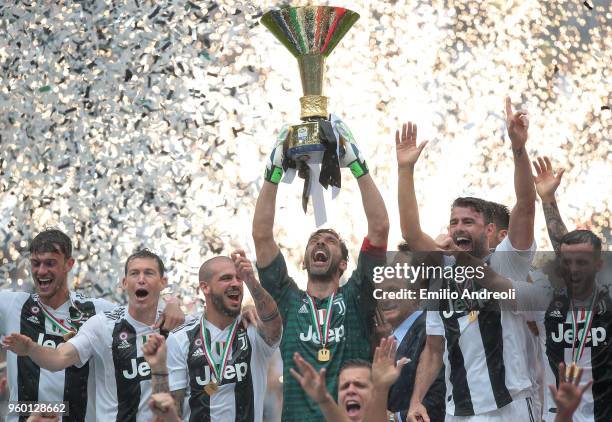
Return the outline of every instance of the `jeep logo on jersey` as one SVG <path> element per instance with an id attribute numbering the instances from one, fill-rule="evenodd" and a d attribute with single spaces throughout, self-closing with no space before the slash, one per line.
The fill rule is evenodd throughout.
<path id="1" fill-rule="evenodd" d="M 564 330 L 564 324 L 558 324 L 558 328 L 557 332 L 551 332 L 551 339 L 555 342 L 560 343 L 564 341 L 568 344 L 572 345 L 574 341 L 574 336 L 572 330 Z M 589 335 L 587 335 L 587 345 L 590 341 L 592 347 L 596 347 L 601 343 L 606 341 L 607 335 L 606 329 L 603 327 L 592 327 L 590 331 Z M 580 338 L 585 328 L 583 328 L 578 330 L 578 338 Z"/>
<path id="2" fill-rule="evenodd" d="M 334 342 L 339 343 L 344 336 L 344 324 L 339 327 L 331 328 L 329 330 L 329 342 Z M 312 325 L 309 325 L 308 334 L 300 333 L 300 340 L 305 342 L 309 342 L 311 341 L 316 344 L 320 344 L 320 340 L 318 337 L 318 333 L 315 335 L 313 335 L 313 329 Z"/>
<path id="3" fill-rule="evenodd" d="M 62 340 L 57 342 L 56 341 L 50 338 L 45 339 L 45 335 L 43 333 L 39 333 L 37 340 L 37 344 L 41 345 L 43 347 L 47 347 L 52 348 L 54 349 L 58 347 L 58 343 L 62 344 Z"/>
<path id="4" fill-rule="evenodd" d="M 223 380 L 232 380 L 236 377 L 237 382 L 241 382 L 246 376 L 248 371 L 248 366 L 247 362 L 237 363 L 238 364 L 230 365 L 226 366 L 223 376 Z M 199 375 L 195 378 L 198 385 L 204 386 L 211 382 L 211 370 L 209 366 L 204 366 L 204 380 Z M 218 380 L 214 380 L 215 382 Z"/>
<path id="5" fill-rule="evenodd" d="M 130 361 L 131 365 L 131 369 L 122 371 L 123 376 L 127 379 L 133 379 L 139 376 L 143 378 L 149 377 L 151 372 L 149 364 L 145 361 L 143 357 L 140 357 L 136 359 L 132 358 Z"/>

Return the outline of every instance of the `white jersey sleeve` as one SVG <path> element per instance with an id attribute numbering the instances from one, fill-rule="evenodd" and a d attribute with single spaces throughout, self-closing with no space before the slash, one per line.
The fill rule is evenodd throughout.
<path id="1" fill-rule="evenodd" d="M 498 245 L 491 257 L 491 266 L 495 272 L 505 277 L 515 280 L 519 280 L 523 281 L 527 279 L 536 250 L 535 240 L 528 250 L 519 250 L 514 248 L 508 235 Z"/>
<path id="2" fill-rule="evenodd" d="M 516 296 L 517 308 L 528 320 L 533 320 L 538 321 L 540 317 L 550 304 L 553 298 L 553 288 L 537 284 L 534 284 L 522 281 L 510 280 L 515 291 Z"/>
<path id="3" fill-rule="evenodd" d="M 7 326 L 6 322 L 10 313 L 10 308 L 12 304 L 15 292 L 5 291 L 0 291 L 0 337 L 9 334 L 5 331 L 7 331 Z"/>
<path id="4" fill-rule="evenodd" d="M 96 313 L 101 313 L 108 312 L 112 311 L 120 305 L 118 305 L 105 299 L 99 298 L 92 298 L 91 300 L 94 304 L 96 311 Z"/>
<path id="5" fill-rule="evenodd" d="M 75 348 L 79 356 L 80 363 L 74 366 L 81 367 L 94 355 L 96 347 L 103 347 L 103 340 L 100 335 L 102 331 L 102 326 L 104 314 L 97 314 L 83 324 L 76 335 L 67 342 L 71 343 Z"/>
<path id="6" fill-rule="evenodd" d="M 170 391 L 174 391 L 187 388 L 188 384 L 188 377 L 187 354 L 189 346 L 187 336 L 184 331 L 170 333 L 167 339 L 167 363 L 169 375 L 169 387 Z"/>
<path id="7" fill-rule="evenodd" d="M 426 335 L 437 335 L 444 336 L 445 334 L 444 325 L 442 320 L 438 311 L 431 311 L 427 310 L 426 313 Z"/>
<path id="8" fill-rule="evenodd" d="M 265 362 L 266 361 L 271 358 L 271 357 L 278 348 L 280 344 L 280 337 L 276 344 L 272 345 L 268 345 L 262 335 L 256 327 L 249 325 L 247 332 L 250 339 L 253 344 L 254 349 L 258 355 L 263 357 Z"/>

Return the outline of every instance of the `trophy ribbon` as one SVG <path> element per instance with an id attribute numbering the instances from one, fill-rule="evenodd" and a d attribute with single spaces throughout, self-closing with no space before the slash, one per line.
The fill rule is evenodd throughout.
<path id="1" fill-rule="evenodd" d="M 573 337 L 572 348 L 572 363 L 567 367 L 566 372 L 568 377 L 575 377 L 579 368 L 578 364 L 584 353 L 586 346 L 588 335 L 590 333 L 595 311 L 593 310 L 596 297 L 597 296 L 595 286 L 589 307 L 578 310 L 574 307 L 573 298 L 570 302 L 570 307 Z M 579 312 L 583 312 L 584 328 L 580 334 L 578 330 Z M 576 345 L 576 340 L 578 340 L 578 345 Z"/>
<path id="2" fill-rule="evenodd" d="M 317 360 L 321 362 L 326 362 L 330 360 L 331 356 L 330 350 L 326 347 L 329 340 L 329 326 L 331 322 L 333 303 L 336 295 L 335 291 L 328 299 L 328 303 L 323 321 L 320 321 L 318 309 L 317 309 L 314 298 L 307 293 L 307 298 L 310 306 L 312 322 L 316 329 L 318 334 L 321 346 L 317 355 Z"/>

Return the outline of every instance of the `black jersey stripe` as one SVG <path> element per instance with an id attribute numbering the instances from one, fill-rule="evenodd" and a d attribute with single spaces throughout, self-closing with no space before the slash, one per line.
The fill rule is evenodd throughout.
<path id="1" fill-rule="evenodd" d="M 137 339 L 135 328 L 125 320 L 123 320 L 114 326 L 112 337 L 112 353 L 115 371 L 115 377 L 117 388 L 117 422 L 136 422 L 137 413 L 141 397 L 140 378 L 138 374 L 125 376 L 134 372 L 133 368 L 138 366 L 137 347 L 136 343 Z"/>
<path id="2" fill-rule="evenodd" d="M 186 332 L 189 344 L 186 358 L 188 366 L 190 393 L 188 403 L 190 411 L 190 422 L 211 422 L 210 407 L 210 403 L 211 397 L 203 391 L 202 380 L 207 380 L 204 367 L 208 365 L 203 353 L 195 353 L 202 350 L 203 345 L 199 333 L 199 324 Z"/>
<path id="3" fill-rule="evenodd" d="M 85 420 L 87 408 L 87 397 L 88 399 L 87 389 L 89 373 L 89 363 L 86 364 L 80 368 L 73 366 L 65 369 L 64 395 L 64 399 L 68 404 L 69 415 L 63 417 L 63 422 L 76 422 Z M 89 318 L 96 314 L 95 305 L 91 301 L 77 302 L 75 303 L 82 316 L 82 320 L 76 324 L 78 328 Z M 83 297 L 80 294 L 77 298 L 83 301 Z"/>
<path id="4" fill-rule="evenodd" d="M 235 406 L 236 406 L 235 417 L 236 422 L 255 422 L 254 398 L 253 381 L 251 367 L 252 347 L 246 331 L 242 326 L 236 334 L 236 338 L 232 347 L 232 360 L 234 364 L 239 363 L 246 363 L 246 374 L 242 380 L 236 382 L 234 390 Z"/>
<path id="5" fill-rule="evenodd" d="M 440 310 L 441 317 L 444 322 L 445 334 L 449 364 L 450 364 L 450 380 L 452 387 L 451 396 L 447 396 L 447 403 L 452 398 L 455 405 L 455 410 L 454 415 L 459 416 L 470 416 L 474 415 L 474 410 L 469 386 L 467 380 L 467 373 L 465 368 L 464 359 L 459 343 L 460 329 L 456 312 L 451 318 L 446 318 L 442 315 L 443 309 Z M 443 307 L 448 309 L 448 302 L 444 300 L 440 302 Z"/>
<path id="6" fill-rule="evenodd" d="M 33 362 L 28 356 L 17 356 L 17 363 L 18 395 L 18 402 L 30 401 L 34 402 L 38 401 L 38 395 L 40 379 L 40 367 Z M 44 320 L 39 308 L 31 296 L 23 305 L 20 314 L 20 333 L 27 336 L 36 343 L 41 334 L 44 340 L 45 333 Z M 18 421 L 23 422 L 29 417 L 25 416 L 20 416 Z"/>
<path id="7" fill-rule="evenodd" d="M 485 354 L 489 378 L 497 407 L 501 408 L 512 402 L 512 398 L 505 383 L 506 377 L 503 350 L 503 333 L 500 310 L 488 310 L 479 312 L 478 322 Z"/>

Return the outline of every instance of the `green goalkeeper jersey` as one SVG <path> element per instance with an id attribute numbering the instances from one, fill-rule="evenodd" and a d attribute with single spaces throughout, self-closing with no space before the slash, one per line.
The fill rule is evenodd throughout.
<path id="1" fill-rule="evenodd" d="M 371 345 L 370 341 L 376 302 L 373 296 L 374 283 L 372 277 L 373 267 L 385 264 L 385 249 L 371 246 L 365 238 L 356 268 L 347 282 L 336 291 L 331 308 L 326 347 L 329 351 L 330 359 L 326 362 L 320 362 L 317 357 L 322 347 L 317 327 L 313 321 L 318 320 L 321 328 L 325 325 L 331 296 L 324 299 L 313 298 L 318 315 L 315 320 L 306 292 L 298 288 L 293 279 L 289 276 L 283 255 L 280 252 L 270 265 L 264 268 L 258 268 L 259 277 L 263 286 L 276 301 L 283 320 L 283 334 L 280 347 L 283 364 L 283 401 L 282 422 L 319 422 L 324 420 L 317 404 L 309 398 L 295 379 L 290 374 L 289 369 L 294 367 L 293 354 L 298 351 L 317 371 L 323 367 L 327 368 L 326 380 L 328 390 L 337 399 L 337 379 L 342 363 L 349 359 L 358 359 L 371 360 Z"/>

